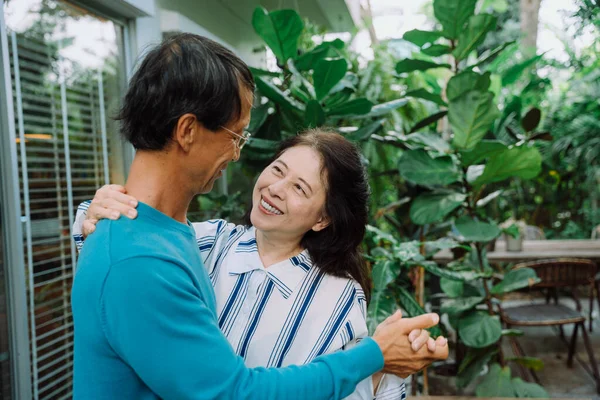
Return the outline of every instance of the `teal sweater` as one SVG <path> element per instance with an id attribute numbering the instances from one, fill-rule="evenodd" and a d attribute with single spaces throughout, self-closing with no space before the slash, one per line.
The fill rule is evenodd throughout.
<path id="1" fill-rule="evenodd" d="M 320 357 L 307 365 L 282 368 L 246 368 L 243 359 L 236 354 L 218 327 L 214 294 L 209 278 L 202 264 L 193 229 L 140 202 L 138 208 L 139 218 L 99 222 L 95 233 L 88 238 L 80 256 L 72 292 L 72 305 L 75 328 L 74 359 L 74 399 L 261 399 L 340 399 L 352 393 L 358 382 L 383 368 L 383 356 L 377 344 L 369 337 L 352 349 Z"/>

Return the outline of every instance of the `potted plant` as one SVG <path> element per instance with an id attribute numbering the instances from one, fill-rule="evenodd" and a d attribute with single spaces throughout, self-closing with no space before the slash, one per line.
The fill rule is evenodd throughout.
<path id="1" fill-rule="evenodd" d="M 517 220 L 510 218 L 504 222 L 500 225 L 506 245 L 506 251 L 522 251 L 523 240 L 525 235 L 526 227 L 526 223 L 522 220 Z"/>

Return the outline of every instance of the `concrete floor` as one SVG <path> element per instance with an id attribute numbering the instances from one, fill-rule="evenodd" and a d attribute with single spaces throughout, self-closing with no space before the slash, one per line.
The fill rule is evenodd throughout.
<path id="1" fill-rule="evenodd" d="M 576 358 L 572 368 L 568 368 L 566 363 L 568 350 L 563 341 L 559 338 L 557 329 L 549 328 L 523 328 L 525 335 L 518 339 L 527 356 L 536 357 L 544 361 L 544 369 L 537 373 L 541 383 L 549 394 L 553 397 L 572 398 L 591 398 L 595 400 L 600 400 L 600 396 L 596 392 L 595 382 Z M 600 361 L 600 315 L 597 303 L 595 303 L 593 317 L 593 331 L 590 335 L 596 361 Z M 577 358 L 584 363 L 589 363 L 588 355 L 585 349 L 582 335 L 579 331 L 577 343 Z M 567 298 L 561 298 L 560 303 L 574 307 L 576 302 Z M 504 353 L 506 357 L 514 356 L 507 340 Z M 582 305 L 587 316 L 590 299 L 583 298 Z M 573 326 L 567 326 L 564 331 L 568 341 L 573 330 Z M 517 373 L 517 366 L 512 366 L 515 374 Z M 515 305 L 518 302 L 510 302 Z"/>

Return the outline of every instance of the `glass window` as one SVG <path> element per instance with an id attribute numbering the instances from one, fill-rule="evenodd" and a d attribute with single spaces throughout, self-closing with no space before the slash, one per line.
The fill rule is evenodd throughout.
<path id="1" fill-rule="evenodd" d="M 4 260 L 4 243 L 2 235 L 3 229 L 2 211 L 0 211 L 0 399 L 11 400 L 11 375 L 9 333 L 8 326 L 8 320 L 7 299 Z"/>
<path id="2" fill-rule="evenodd" d="M 66 1 L 48 0 L 11 0 L 3 5 L 8 34 L 19 157 L 19 175 L 21 190 L 21 212 L 24 217 L 24 242 L 32 365 L 33 391 L 35 399 L 57 399 L 70 397 L 72 384 L 73 324 L 70 303 L 70 291 L 74 270 L 75 248 L 71 238 L 70 229 L 76 208 L 81 201 L 92 198 L 97 187 L 109 182 L 124 183 L 123 149 L 114 120 L 125 83 L 123 46 L 124 26 Z"/>

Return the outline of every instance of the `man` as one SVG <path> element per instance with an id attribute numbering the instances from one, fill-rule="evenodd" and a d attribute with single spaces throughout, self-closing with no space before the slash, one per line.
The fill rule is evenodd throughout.
<path id="1" fill-rule="evenodd" d="M 318 358 L 310 364 L 277 369 L 247 368 L 242 358 L 237 356 L 218 327 L 214 295 L 209 278 L 202 265 L 193 229 L 187 224 L 186 211 L 195 194 L 208 192 L 229 162 L 240 158 L 236 142 L 250 121 L 254 84 L 249 68 L 230 51 L 208 39 L 184 33 L 168 40 L 148 53 L 132 79 L 121 110 L 122 134 L 137 150 L 126 186 L 128 194 L 140 200 L 137 219 L 99 222 L 96 234 L 88 238 L 81 254 L 72 293 L 72 304 L 75 327 L 74 395 L 76 399 L 337 399 L 349 395 L 360 381 L 381 370 L 404 377 L 423 368 L 433 360 L 447 358 L 447 345 L 439 346 L 435 352 L 412 350 L 408 335 L 414 329 L 425 329 L 438 323 L 438 316 L 429 315 L 403 320 L 398 313 L 382 323 L 372 338 L 367 338 L 352 349 Z"/>

